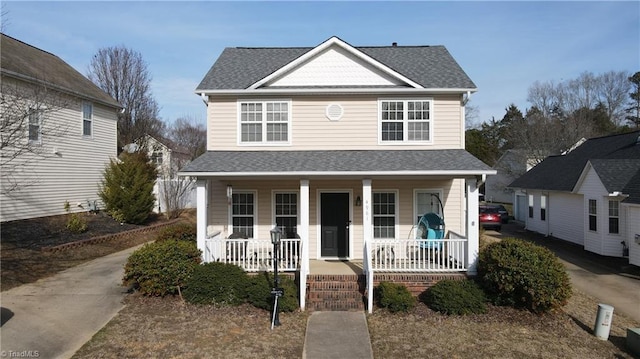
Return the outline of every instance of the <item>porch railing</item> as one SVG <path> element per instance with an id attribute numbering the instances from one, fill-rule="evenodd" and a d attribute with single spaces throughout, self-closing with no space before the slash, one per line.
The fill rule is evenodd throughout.
<path id="1" fill-rule="evenodd" d="M 274 267 L 273 258 L 273 245 L 270 240 L 260 239 L 227 239 L 218 234 L 209 238 L 205 239 L 205 249 L 203 255 L 204 262 L 212 262 L 216 261 L 220 262 L 236 264 L 248 272 L 273 271 Z M 301 241 L 298 237 L 291 239 L 281 239 L 279 250 L 278 270 L 283 271 L 295 271 L 300 268 L 301 256 Z"/>
<path id="2" fill-rule="evenodd" d="M 371 270 L 378 272 L 461 272 L 467 270 L 466 259 L 467 239 L 456 233 L 450 231 L 445 239 L 370 239 L 370 249 L 365 245 L 366 255 L 371 257 Z"/>

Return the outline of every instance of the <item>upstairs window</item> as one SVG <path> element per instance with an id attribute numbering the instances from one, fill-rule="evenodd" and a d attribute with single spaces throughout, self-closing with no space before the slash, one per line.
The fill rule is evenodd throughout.
<path id="1" fill-rule="evenodd" d="M 609 233 L 612 234 L 618 234 L 619 232 L 619 201 L 615 200 L 609 200 Z"/>
<path id="2" fill-rule="evenodd" d="M 243 101 L 239 103 L 240 127 L 240 143 L 250 144 L 269 143 L 289 143 L 290 113 L 290 101 Z"/>
<path id="3" fill-rule="evenodd" d="M 156 165 L 158 167 L 162 166 L 163 162 L 163 150 L 161 146 L 155 145 L 157 146 L 153 146 L 152 150 L 151 159 L 152 163 Z"/>
<path id="4" fill-rule="evenodd" d="M 29 109 L 28 120 L 29 121 L 28 126 L 28 138 L 30 142 L 41 142 L 42 122 L 42 113 L 35 109 Z"/>
<path id="5" fill-rule="evenodd" d="M 591 231 L 597 231 L 597 201 L 593 199 L 589 199 L 588 202 L 589 227 L 590 232 Z"/>
<path id="6" fill-rule="evenodd" d="M 432 138 L 431 128 L 433 109 L 432 110 L 433 102 L 431 99 L 420 99 L 416 100 L 379 100 L 379 106 L 380 128 L 380 140 L 384 143 L 416 143 L 414 142 L 426 143 L 431 142 Z"/>
<path id="7" fill-rule="evenodd" d="M 83 102 L 82 113 L 83 111 L 83 136 L 91 137 L 92 135 L 92 126 L 93 112 L 93 108 L 92 103 L 88 102 Z"/>

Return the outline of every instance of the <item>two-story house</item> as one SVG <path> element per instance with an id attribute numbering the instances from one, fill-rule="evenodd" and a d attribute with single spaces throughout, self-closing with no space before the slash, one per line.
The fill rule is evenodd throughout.
<path id="1" fill-rule="evenodd" d="M 282 233 L 280 269 L 298 271 L 301 307 L 305 307 L 308 275 L 322 274 L 321 265 L 338 261 L 362 267 L 366 280 L 368 306 L 371 311 L 373 280 L 380 281 L 378 275 L 397 273 L 475 273 L 478 250 L 478 187 L 486 176 L 496 172 L 465 151 L 465 103 L 477 87 L 443 46 L 406 46 L 354 47 L 335 36 L 312 48 L 226 48 L 195 90 L 207 104 L 208 151 L 185 167 L 180 174 L 197 177 L 197 242 L 205 261 L 227 261 L 237 263 L 249 271 L 269 269 L 271 250 L 270 231 L 277 227 Z M 416 225 L 425 213 L 433 213 L 444 222 L 443 235 L 427 246 L 416 240 L 425 229 Z"/>
<path id="2" fill-rule="evenodd" d="M 64 214 L 66 201 L 70 204 L 72 211 L 85 211 L 93 208 L 99 200 L 98 191 L 105 167 L 117 153 L 117 112 L 121 107 L 114 99 L 56 55 L 37 48 L 1 33 L 1 89 L 2 175 L 0 201 L 0 218 L 1 222 Z"/>

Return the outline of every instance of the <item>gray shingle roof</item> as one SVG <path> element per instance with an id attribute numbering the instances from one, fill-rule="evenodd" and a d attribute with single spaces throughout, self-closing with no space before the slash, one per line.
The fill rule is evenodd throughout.
<path id="1" fill-rule="evenodd" d="M 374 173 L 382 175 L 391 173 L 406 172 L 453 172 L 469 174 L 486 174 L 495 172 L 488 166 L 464 150 L 391 150 L 387 151 L 377 150 L 337 150 L 333 151 L 209 151 L 196 159 L 183 168 L 180 172 L 194 175 L 201 174 L 218 175 L 251 174 L 257 176 L 264 174 L 276 175 L 281 174 L 307 174 L 328 175 L 333 172 L 347 173 Z"/>
<path id="2" fill-rule="evenodd" d="M 633 169 L 640 157 L 640 145 L 638 141 L 640 130 L 628 133 L 589 139 L 574 150 L 565 155 L 549 157 L 513 182 L 508 186 L 514 188 L 562 191 L 569 192 L 573 190 L 587 162 L 591 161 L 608 190 L 621 191 L 634 173 Z"/>
<path id="3" fill-rule="evenodd" d="M 121 108 L 119 103 L 84 76 L 57 56 L 27 44 L 4 34 L 0 34 L 0 46 L 1 50 L 0 65 L 3 76 L 9 76 L 32 82 L 43 84 L 65 92 L 113 107 Z"/>
<path id="4" fill-rule="evenodd" d="M 379 62 L 426 88 L 439 88 L 476 89 L 475 85 L 444 46 L 387 46 L 385 47 L 354 47 L 358 50 Z M 308 47 L 276 48 L 260 48 L 232 47 L 225 49 L 198 86 L 196 91 L 213 90 L 235 90 L 244 89 L 273 73 L 314 48 Z"/>

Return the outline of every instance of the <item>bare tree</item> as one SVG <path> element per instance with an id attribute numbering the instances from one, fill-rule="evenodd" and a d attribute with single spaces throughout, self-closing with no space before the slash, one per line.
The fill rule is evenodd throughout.
<path id="1" fill-rule="evenodd" d="M 9 24 L 9 19 L 8 21 L 9 16 L 9 12 L 6 8 L 6 2 L 2 2 L 0 5 L 0 32 L 5 33 Z"/>
<path id="2" fill-rule="evenodd" d="M 206 127 L 203 120 L 199 120 L 193 116 L 184 116 L 177 119 L 170 130 L 171 138 L 177 145 L 187 150 L 190 155 L 190 160 L 194 159 L 205 152 L 206 152 Z"/>
<path id="3" fill-rule="evenodd" d="M 600 75 L 600 101 L 604 106 L 608 117 L 615 126 L 619 127 L 623 125 L 625 120 L 625 112 L 624 105 L 631 88 L 631 83 L 628 79 L 630 75 L 627 71 L 610 71 Z"/>
<path id="4" fill-rule="evenodd" d="M 37 183 L 37 177 L 32 173 L 27 173 L 23 171 L 27 165 L 55 155 L 47 140 L 59 138 L 67 133 L 67 127 L 59 122 L 50 120 L 51 115 L 70 106 L 71 101 L 69 97 L 49 88 L 40 82 L 29 83 L 15 80 L 3 74 L 0 80 L 0 152 L 0 166 L 2 182 L 2 194 L 9 195 L 13 192 Z"/>
<path id="5" fill-rule="evenodd" d="M 159 107 L 152 95 L 150 86 L 151 82 L 151 76 L 147 64 L 143 59 L 140 52 L 120 46 L 99 49 L 92 59 L 88 71 L 88 78 L 119 102 L 125 108 L 118 116 L 118 150 L 121 151 L 124 145 L 131 143 L 135 140 L 149 134 L 153 136 L 161 133 L 164 128 L 164 124 L 159 118 Z"/>
<path id="6" fill-rule="evenodd" d="M 183 212 L 186 207 L 190 194 L 194 187 L 196 180 L 189 177 L 177 177 L 178 167 L 182 168 L 182 165 L 175 166 L 177 167 L 172 166 L 167 170 L 163 172 L 157 182 L 160 196 L 160 203 L 165 206 L 162 209 L 165 215 L 169 219 L 178 218 Z"/>

